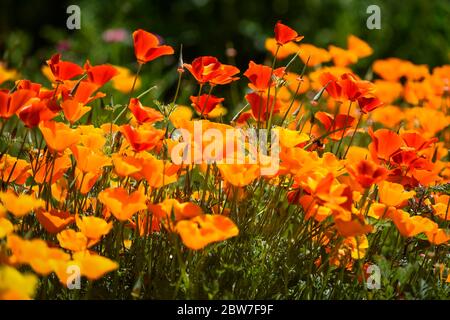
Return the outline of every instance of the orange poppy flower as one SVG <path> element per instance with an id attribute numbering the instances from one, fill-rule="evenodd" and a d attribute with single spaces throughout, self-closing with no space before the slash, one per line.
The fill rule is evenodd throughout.
<path id="1" fill-rule="evenodd" d="M 100 278 L 107 273 L 115 270 L 120 266 L 115 262 L 105 257 L 95 254 L 91 254 L 87 252 L 78 252 L 73 255 L 74 262 L 80 266 L 80 270 L 82 275 L 86 277 L 90 280 L 96 280 Z"/>
<path id="2" fill-rule="evenodd" d="M 175 229 L 179 234 L 184 244 L 189 248 L 195 250 L 199 250 L 211 243 L 225 240 L 238 235 L 239 231 L 236 225 L 229 218 L 222 215 L 199 215 L 191 219 L 179 221 L 176 225 Z"/>
<path id="3" fill-rule="evenodd" d="M 151 33 L 143 30 L 139 29 L 135 31 L 134 30 L 133 35 L 134 49 L 136 58 L 139 64 L 144 64 L 157 58 L 164 55 L 170 55 L 174 53 L 173 47 L 166 45 L 160 45 L 160 41 L 158 37 Z"/>
<path id="4" fill-rule="evenodd" d="M 183 220 L 189 219 L 199 215 L 203 214 L 203 210 L 197 205 L 193 203 L 189 202 L 184 202 L 180 203 L 177 199 L 166 199 L 162 202 L 157 204 L 149 204 L 148 207 L 149 211 L 159 220 L 164 220 L 166 223 L 166 227 L 172 230 L 173 226 L 172 222 L 177 222 Z"/>
<path id="5" fill-rule="evenodd" d="M 175 128 L 180 128 L 183 124 L 184 122 L 189 121 L 193 118 L 193 113 L 192 109 L 186 106 L 177 106 L 172 112 L 169 116 L 169 118 L 171 122 Z"/>
<path id="6" fill-rule="evenodd" d="M 143 210 L 147 208 L 146 203 L 146 198 L 144 194 L 140 191 L 136 191 L 130 194 L 122 187 L 116 188 L 110 188 L 106 189 L 99 193 L 98 198 L 101 203 L 106 206 L 117 219 L 121 221 L 125 221 L 131 218 L 137 211 Z"/>
<path id="7" fill-rule="evenodd" d="M 101 218 L 96 217 L 92 216 L 82 216 L 76 215 L 76 224 L 82 234 L 84 234 L 88 239 L 95 240 L 99 240 L 103 236 L 108 234 L 112 228 L 112 222 L 108 222 Z"/>
<path id="8" fill-rule="evenodd" d="M 80 232 L 76 232 L 75 230 L 71 229 L 66 229 L 57 234 L 57 239 L 61 247 L 75 252 L 82 251 L 86 250 L 88 247 L 88 240 L 86 236 L 82 233 Z"/>
<path id="9" fill-rule="evenodd" d="M 29 102 L 24 105 L 18 112 L 19 117 L 27 127 L 32 128 L 36 127 L 40 122 L 50 120 L 57 116 L 57 113 L 53 112 L 47 105 L 48 101 L 37 99 L 39 98 L 32 98 Z"/>
<path id="10" fill-rule="evenodd" d="M 299 50 L 299 46 L 293 42 L 290 42 L 282 46 L 279 46 L 275 38 L 267 38 L 265 42 L 265 48 L 274 56 L 278 49 L 277 58 L 278 60 L 284 59 L 291 55 L 295 54 L 300 51 Z"/>
<path id="11" fill-rule="evenodd" d="M 83 74 L 84 70 L 79 66 L 75 63 L 61 60 L 61 54 L 56 54 L 51 57 L 52 58 L 46 61 L 54 77 L 55 81 L 60 82 L 71 79 L 82 74 Z"/>
<path id="12" fill-rule="evenodd" d="M 367 160 L 362 160 L 352 165 L 346 165 L 347 170 L 356 180 L 363 188 L 368 188 L 374 184 L 379 182 L 385 179 L 388 175 L 388 171 L 386 168 L 379 166 L 372 162 Z"/>
<path id="13" fill-rule="evenodd" d="M 192 64 L 185 64 L 183 65 L 194 77 L 200 84 L 204 84 L 208 82 L 214 78 L 220 73 L 221 65 L 217 58 L 210 56 L 203 56 L 197 58 L 193 60 Z"/>
<path id="14" fill-rule="evenodd" d="M 147 150 L 151 150 L 161 145 L 162 140 L 164 136 L 164 130 L 158 130 L 152 127 L 145 127 L 135 128 L 130 125 L 124 125 L 120 127 L 120 130 L 124 135 L 127 141 L 131 146 L 135 152 L 139 152 Z"/>
<path id="15" fill-rule="evenodd" d="M 404 114 L 401 108 L 392 105 L 388 105 L 377 109 L 372 112 L 371 117 L 374 121 L 382 124 L 386 127 L 391 129 L 394 128 L 399 125 L 399 124 L 404 118 Z"/>
<path id="16" fill-rule="evenodd" d="M 6 119 L 7 119 L 14 115 L 21 108 L 32 98 L 36 96 L 35 91 L 26 89 L 20 89 L 10 94 L 7 90 L 0 90 L 0 117 Z"/>
<path id="17" fill-rule="evenodd" d="M 251 183 L 260 176 L 260 169 L 259 165 L 255 164 L 249 164 L 247 163 L 243 164 L 239 164 L 233 163 L 231 164 L 219 164 L 217 165 L 222 176 L 225 181 L 237 187 L 242 187 L 247 185 Z"/>
<path id="18" fill-rule="evenodd" d="M 369 56 L 373 53 L 373 50 L 366 42 L 359 38 L 353 35 L 349 35 L 347 39 L 347 46 L 348 50 L 352 52 L 359 58 L 363 58 Z"/>
<path id="19" fill-rule="evenodd" d="M 71 146 L 75 144 L 79 141 L 80 137 L 78 130 L 72 129 L 64 123 L 52 121 L 46 121 L 39 124 L 39 128 L 46 142 L 48 147 L 52 150 L 56 152 L 61 152 Z"/>
<path id="20" fill-rule="evenodd" d="M 76 188 L 84 195 L 91 191 L 91 190 L 99 178 L 101 174 L 101 172 L 82 172 L 77 166 L 75 169 L 75 180 L 76 178 L 75 184 Z"/>
<path id="21" fill-rule="evenodd" d="M 104 93 L 98 92 L 94 94 L 98 89 L 98 85 L 94 83 L 87 81 L 82 81 L 80 82 L 76 81 L 67 82 L 61 86 L 61 93 L 63 101 L 70 100 L 74 100 L 78 102 L 83 105 L 87 105 L 96 99 L 104 97 L 105 95 Z M 77 85 L 75 92 L 73 91 Z"/>
<path id="22" fill-rule="evenodd" d="M 384 79 L 390 81 L 398 81 L 405 73 L 406 61 L 396 58 L 389 58 L 382 60 L 376 60 L 373 64 L 372 68 L 374 72 Z"/>
<path id="23" fill-rule="evenodd" d="M 333 45 L 329 45 L 329 52 L 333 61 L 334 65 L 338 67 L 345 67 L 351 64 L 355 64 L 358 60 L 358 56 L 353 52 L 352 51 L 343 49 Z"/>
<path id="24" fill-rule="evenodd" d="M 14 231 L 14 226 L 7 218 L 1 217 L 0 217 L 0 239 L 1 239 L 10 234 Z"/>
<path id="25" fill-rule="evenodd" d="M 204 94 L 200 96 L 190 96 L 191 104 L 197 112 L 198 113 L 202 115 L 207 115 L 214 109 L 223 101 L 224 101 L 224 98 L 219 98 L 213 95 L 205 94 Z"/>
<path id="26" fill-rule="evenodd" d="M 30 165 L 26 160 L 13 157 L 5 153 L 0 160 L 0 180 L 5 181 L 14 182 L 18 184 L 24 184 L 30 175 L 29 171 Z"/>
<path id="27" fill-rule="evenodd" d="M 393 183 L 387 181 L 383 181 L 378 183 L 379 190 L 378 191 L 380 202 L 388 206 L 397 207 L 401 206 L 409 199 L 415 196 L 415 191 L 405 191 L 403 186 L 401 184 Z"/>
<path id="28" fill-rule="evenodd" d="M 330 96 L 340 102 L 349 101 L 357 101 L 361 111 L 365 113 L 369 112 L 379 107 L 383 104 L 373 93 L 375 89 L 373 84 L 367 81 L 358 80 L 356 76 L 351 73 L 346 73 L 340 76 L 339 78 L 333 75 L 329 72 L 325 72 L 320 75 L 319 79 L 322 86 L 326 87 L 326 90 Z"/>
<path id="29" fill-rule="evenodd" d="M 304 64 L 308 63 L 308 66 L 312 67 L 329 61 L 331 60 L 331 56 L 328 51 L 322 48 L 319 48 L 313 45 L 309 44 L 300 44 L 299 47 L 300 54 L 299 55 Z"/>
<path id="30" fill-rule="evenodd" d="M 45 276 L 54 271 L 58 263 L 70 260 L 70 256 L 63 251 L 57 248 L 49 248 L 46 242 L 40 239 L 25 240 L 14 234 L 10 234 L 7 239 L 7 245 L 10 250 L 11 248 L 12 256 L 9 258 L 12 264 L 28 264 L 37 273 Z"/>
<path id="31" fill-rule="evenodd" d="M 346 114 L 338 114 L 335 118 L 330 114 L 325 112 L 319 111 L 314 116 L 324 127 L 325 131 L 330 134 L 327 136 L 331 139 L 336 141 L 341 139 L 343 135 L 346 136 L 350 133 L 351 126 L 353 125 L 355 119 L 351 116 L 347 116 Z"/>
<path id="32" fill-rule="evenodd" d="M 373 230 L 373 226 L 370 225 L 365 223 L 364 219 L 358 216 L 358 218 L 350 220 L 351 221 L 346 221 L 339 219 L 335 219 L 336 228 L 341 236 L 346 237 L 351 237 L 360 236 L 369 233 Z"/>
<path id="33" fill-rule="evenodd" d="M 374 132 L 370 126 L 369 128 L 369 133 L 372 139 L 372 143 L 369 144 L 368 148 L 371 154 L 372 159 L 375 161 L 381 160 L 388 161 L 390 160 L 392 156 L 399 152 L 401 147 L 405 145 L 403 139 L 394 132 L 387 129 L 380 129 Z"/>
<path id="34" fill-rule="evenodd" d="M 75 221 L 75 217 L 66 211 L 61 211 L 54 209 L 48 211 L 41 209 L 36 212 L 36 216 L 39 222 L 46 231 L 52 234 L 58 233 L 64 229 Z"/>
<path id="35" fill-rule="evenodd" d="M 304 38 L 303 36 L 299 36 L 297 32 L 291 28 L 281 23 L 281 21 L 278 21 L 275 26 L 274 30 L 275 36 L 276 42 L 277 40 L 278 45 L 282 46 L 292 41 L 298 42 L 302 40 Z"/>
<path id="36" fill-rule="evenodd" d="M 76 160 L 76 165 L 78 169 L 85 173 L 91 172 L 96 173 L 101 171 L 103 167 L 111 165 L 111 159 L 104 155 L 94 151 L 92 149 L 82 146 L 77 145 L 72 147 L 70 147 Z"/>
<path id="37" fill-rule="evenodd" d="M 235 75 L 239 73 L 241 71 L 236 67 L 231 65 L 221 64 L 216 76 L 209 80 L 210 85 L 224 85 L 230 83 L 239 79 L 239 77 L 235 77 Z"/>
<path id="38" fill-rule="evenodd" d="M 434 212 L 435 215 L 444 220 L 450 221 L 450 210 L 448 204 L 450 200 L 450 196 L 446 195 L 441 195 L 436 198 L 436 204 L 432 205 Z"/>
<path id="39" fill-rule="evenodd" d="M 397 210 L 390 215 L 390 216 L 400 233 L 402 235 L 406 237 L 413 237 L 421 233 L 426 233 L 431 235 L 436 233 L 438 229 L 438 225 L 429 219 L 421 216 L 410 216 L 410 214 L 401 210 Z"/>
<path id="40" fill-rule="evenodd" d="M 45 159 L 41 159 L 37 158 L 33 163 L 33 167 L 38 167 L 37 171 L 33 172 L 33 177 L 36 182 L 40 184 L 44 183 L 44 181 L 48 183 L 49 182 L 53 183 L 62 177 L 67 170 L 72 167 L 72 163 L 69 154 L 63 154 L 62 156 L 58 157 L 54 161 L 45 161 Z M 40 164 L 39 161 L 45 162 Z M 36 165 L 36 160 L 38 162 Z"/>
<path id="41" fill-rule="evenodd" d="M 274 96 L 270 96 L 269 101 L 267 101 L 267 95 L 261 94 L 255 93 L 257 92 L 253 92 L 246 95 L 245 97 L 251 107 L 252 114 L 255 120 L 261 121 L 265 121 L 269 119 L 271 111 L 274 114 L 276 114 L 280 111 L 281 107 L 280 103 Z"/>
<path id="42" fill-rule="evenodd" d="M 311 139 L 308 135 L 304 133 L 300 133 L 299 131 L 292 130 L 276 126 L 275 129 L 278 130 L 279 134 L 279 138 L 280 144 L 282 147 L 288 148 L 292 148 L 298 146 Z"/>
<path id="43" fill-rule="evenodd" d="M 74 99 L 69 99 L 67 100 L 66 100 L 61 103 L 61 107 L 64 113 L 65 118 L 72 124 L 79 120 L 82 117 L 88 112 L 91 110 L 91 107 L 86 106 L 82 103 Z"/>
<path id="44" fill-rule="evenodd" d="M 160 121 L 164 119 L 163 115 L 158 111 L 152 108 L 147 107 L 143 106 L 139 100 L 139 99 L 135 98 L 131 98 L 128 107 L 138 122 L 139 124 L 146 123 L 154 123 Z"/>
<path id="45" fill-rule="evenodd" d="M 274 81 L 271 79 L 271 75 L 280 78 L 284 77 L 285 69 L 286 68 L 282 67 L 273 70 L 269 67 L 264 65 L 257 64 L 250 60 L 248 69 L 246 70 L 244 74 L 250 81 L 248 85 L 252 90 L 257 91 L 264 91 L 271 87 L 275 85 Z"/>
<path id="46" fill-rule="evenodd" d="M 107 64 L 99 65 L 95 66 L 91 66 L 89 61 L 86 61 L 84 68 L 85 69 L 88 76 L 88 80 L 93 83 L 100 87 L 107 83 L 108 82 L 119 73 L 116 69 L 116 68 L 111 65 Z"/>
<path id="47" fill-rule="evenodd" d="M 38 286 L 39 282 L 38 278 L 34 274 L 28 273 L 23 274 L 14 268 L 7 265 L 2 265 L 0 268 L 0 278 L 2 281 L 0 287 L 0 300 L 31 300 Z"/>
<path id="48" fill-rule="evenodd" d="M 427 232 L 425 232 L 429 242 L 434 244 L 437 245 L 443 244 L 449 242 L 450 240 L 450 233 L 443 229 L 438 228 L 438 229 Z"/>
<path id="49" fill-rule="evenodd" d="M 132 156 L 123 155 L 117 154 L 113 154 L 112 157 L 113 166 L 116 173 L 117 174 L 122 177 L 126 177 L 139 172 L 141 171 L 143 166 L 142 163 L 139 159 Z"/>
<path id="50" fill-rule="evenodd" d="M 155 188 L 159 188 L 166 185 L 173 183 L 178 180 L 178 172 L 181 166 L 173 164 L 169 161 L 166 161 L 159 159 L 148 153 L 140 153 L 138 158 L 137 158 L 140 163 L 141 168 L 140 171 L 130 175 L 137 180 L 145 179 L 150 187 Z"/>
<path id="51" fill-rule="evenodd" d="M 14 216 L 18 217 L 22 217 L 27 214 L 41 207 L 44 205 L 44 201 L 40 199 L 36 199 L 34 195 L 30 195 L 24 194 L 16 195 L 13 191 L 9 190 L 6 192 L 0 192 L 0 199 L 3 205 L 7 211 L 11 212 Z"/>

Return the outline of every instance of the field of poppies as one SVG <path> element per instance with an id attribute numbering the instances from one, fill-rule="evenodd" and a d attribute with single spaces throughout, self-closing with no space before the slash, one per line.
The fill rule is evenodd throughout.
<path id="1" fill-rule="evenodd" d="M 0 63 L 0 299 L 447 299 L 450 295 L 450 155 L 450 65 L 432 68 L 392 57 L 375 60 L 368 74 L 358 75 L 350 68 L 374 53 L 368 42 L 349 34 L 346 48 L 331 45 L 324 49 L 308 43 L 299 31 L 278 21 L 272 37 L 264 41 L 273 62 L 249 61 L 246 71 L 220 61 L 214 56 L 202 56 L 184 62 L 182 47 L 142 29 L 132 32 L 136 70 L 109 64 L 73 63 L 57 52 L 42 63 L 41 72 L 49 81 L 38 83 L 22 78 L 19 71 Z M 173 56 L 178 63 L 176 92 L 158 102 L 148 96 L 161 88 L 155 85 L 143 87 L 141 76 L 152 71 L 152 62 Z M 245 96 L 237 98 L 243 107 L 237 108 L 221 94 L 239 82 L 248 85 Z M 179 94 L 188 82 L 194 90 L 187 100 Z M 124 104 L 117 97 L 127 97 Z"/>

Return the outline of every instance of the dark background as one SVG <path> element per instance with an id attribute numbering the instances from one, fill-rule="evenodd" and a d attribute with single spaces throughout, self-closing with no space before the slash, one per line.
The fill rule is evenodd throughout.
<path id="1" fill-rule="evenodd" d="M 22 75 L 34 79 L 38 77 L 40 66 L 57 50 L 61 51 L 61 41 L 66 47 L 63 58 L 82 63 L 88 58 L 95 64 L 107 62 L 135 69 L 131 38 L 125 43 L 115 44 L 105 43 L 102 39 L 102 33 L 109 28 L 123 28 L 131 32 L 139 27 L 160 35 L 178 51 L 180 44 L 184 46 L 183 53 L 186 63 L 201 55 L 215 55 L 220 61 L 236 64 L 243 72 L 251 59 L 261 63 L 267 56 L 264 46 L 265 39 L 273 36 L 273 27 L 277 20 L 281 20 L 305 36 L 303 42 L 326 48 L 330 43 L 345 48 L 347 35 L 355 34 L 368 42 L 374 49 L 374 55 L 357 63 L 354 71 L 364 74 L 375 59 L 393 56 L 409 60 L 418 64 L 427 64 L 432 67 L 448 63 L 450 54 L 450 0 L 425 1 L 421 0 L 394 1 L 364 0 L 267 0 L 263 1 L 233 0 L 176 0 L 154 1 L 137 0 L 81 1 L 59 1 L 37 0 L 19 2 L 15 0 L 0 0 L 0 58 L 11 67 L 21 70 Z M 66 28 L 66 7 L 72 3 L 81 7 L 81 30 L 71 31 Z M 370 30 L 366 28 L 367 7 L 373 3 L 381 7 L 381 30 Z M 162 77 L 164 68 L 176 68 L 176 55 L 152 63 L 146 70 L 155 77 Z M 238 53 L 234 60 L 227 57 L 225 51 L 227 47 L 234 47 Z M 177 74 L 168 80 L 167 86 L 172 88 Z"/>

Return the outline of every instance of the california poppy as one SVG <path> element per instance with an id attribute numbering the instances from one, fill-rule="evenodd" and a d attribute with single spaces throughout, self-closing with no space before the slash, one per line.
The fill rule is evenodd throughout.
<path id="1" fill-rule="evenodd" d="M 164 119 L 163 115 L 158 111 L 152 108 L 143 106 L 139 99 L 135 98 L 131 98 L 128 107 L 136 119 L 140 124 L 145 123 L 152 123 L 160 121 Z"/>
<path id="2" fill-rule="evenodd" d="M 112 228 L 112 222 L 108 222 L 101 218 L 92 216 L 82 216 L 76 215 L 76 224 L 82 234 L 84 235 L 89 239 L 93 240 L 97 240 L 109 233 Z"/>
<path id="3" fill-rule="evenodd" d="M 379 166 L 372 162 L 367 160 L 362 160 L 352 165 L 348 165 L 347 170 L 356 180 L 363 188 L 368 188 L 374 184 L 379 182 L 383 180 L 387 177 L 388 171 L 386 168 Z"/>
<path id="4" fill-rule="evenodd" d="M 221 65 L 217 73 L 209 82 L 212 85 L 224 85 L 230 83 L 239 79 L 239 77 L 234 76 L 240 72 L 240 70 L 236 67 L 231 65 L 221 64 Z"/>
<path id="5" fill-rule="evenodd" d="M 39 128 L 43 135 L 48 147 L 52 150 L 57 152 L 61 152 L 78 142 L 81 137 L 76 129 L 72 129 L 68 126 L 62 122 L 50 121 L 40 123 Z"/>
<path id="6" fill-rule="evenodd" d="M 27 127 L 32 128 L 36 127 L 40 122 L 50 120 L 56 117 L 57 113 L 53 112 L 47 105 L 48 101 L 37 99 L 39 98 L 32 98 L 19 110 L 18 115 L 19 117 Z"/>
<path id="7" fill-rule="evenodd" d="M 386 181 L 382 181 L 378 183 L 379 189 L 378 194 L 379 192 L 380 202 L 388 206 L 398 207 L 404 205 L 408 199 L 414 197 L 416 191 L 405 191 L 403 186 L 401 184 L 393 183 Z"/>
<path id="8" fill-rule="evenodd" d="M 97 152 L 89 148 L 82 146 L 77 145 L 70 147 L 76 160 L 76 164 L 77 168 L 81 170 L 83 173 L 94 172 L 99 172 L 103 167 L 111 165 L 111 159 L 99 152 Z"/>
<path id="9" fill-rule="evenodd" d="M 217 165 L 222 176 L 224 180 L 234 186 L 239 187 L 245 186 L 253 182 L 260 174 L 260 170 L 259 165 L 246 163 L 242 164 L 231 163 L 229 164 L 224 163 Z"/>
<path id="10" fill-rule="evenodd" d="M 196 216 L 203 214 L 203 210 L 197 205 L 193 203 L 189 202 L 180 202 L 175 199 L 166 199 L 160 203 L 156 204 L 149 204 L 148 208 L 155 218 L 159 220 L 164 222 L 165 227 L 173 231 L 174 223 L 183 220 L 190 219 Z"/>
<path id="11" fill-rule="evenodd" d="M 112 161 L 114 169 L 117 174 L 122 177 L 126 177 L 139 172 L 141 171 L 143 166 L 141 161 L 137 158 L 132 156 L 117 154 L 113 154 L 112 157 Z"/>
<path id="12" fill-rule="evenodd" d="M 269 67 L 264 65 L 257 64 L 250 60 L 248 69 L 246 70 L 244 74 L 250 81 L 249 86 L 252 90 L 257 91 L 264 91 L 275 84 L 273 80 L 271 79 L 271 75 L 279 78 L 283 77 L 285 68 L 281 67 L 273 70 Z"/>
<path id="13" fill-rule="evenodd" d="M 48 211 L 41 209 L 36 211 L 36 215 L 37 219 L 46 231 L 52 234 L 55 234 L 61 231 L 69 225 L 75 221 L 75 217 L 66 211 L 61 211 L 54 209 Z"/>
<path id="14" fill-rule="evenodd" d="M 276 42 L 281 46 L 292 41 L 298 42 L 304 38 L 303 36 L 299 36 L 297 32 L 291 28 L 283 24 L 279 21 L 278 21 L 275 26 L 274 30 Z"/>
<path id="15" fill-rule="evenodd" d="M 120 129 L 124 135 L 129 144 L 130 144 L 134 151 L 139 152 L 146 150 L 150 150 L 156 147 L 161 144 L 162 139 L 164 135 L 164 130 L 159 130 L 152 127 L 143 128 L 145 127 L 135 128 L 130 125 L 123 125 Z"/>
<path id="16" fill-rule="evenodd" d="M 36 96 L 36 92 L 32 90 L 24 89 L 20 89 L 10 94 L 7 90 L 0 90 L 0 117 L 6 119 L 10 118 L 12 116 L 32 98 Z"/>
<path id="17" fill-rule="evenodd" d="M 27 214 L 36 209 L 43 207 L 45 201 L 38 199 L 33 195 L 21 194 L 17 195 L 12 191 L 5 192 L 0 192 L 0 199 L 4 207 L 16 217 L 21 217 Z"/>
<path id="18" fill-rule="evenodd" d="M 182 220 L 177 223 L 175 229 L 179 233 L 184 244 L 189 248 L 194 250 L 198 250 L 203 248 L 207 245 L 211 243 L 225 240 L 238 235 L 239 231 L 237 227 L 229 218 L 222 215 L 199 215 L 189 220 Z"/>
<path id="19" fill-rule="evenodd" d="M 107 64 L 92 66 L 91 65 L 89 61 L 87 61 L 84 66 L 84 70 L 85 69 L 88 76 L 88 80 L 93 83 L 94 83 L 100 87 L 107 83 L 109 81 L 119 73 L 114 66 Z"/>
<path id="20" fill-rule="evenodd" d="M 404 141 L 394 132 L 387 129 L 380 129 L 374 132 L 370 127 L 369 129 L 369 133 L 372 138 L 372 143 L 370 143 L 368 148 L 371 154 L 373 160 L 377 161 L 380 160 L 389 161 L 393 155 L 400 151 L 400 147 L 404 146 Z"/>
<path id="21" fill-rule="evenodd" d="M 245 97 L 251 107 L 252 114 L 255 119 L 259 121 L 265 121 L 269 119 L 271 112 L 273 114 L 277 114 L 281 107 L 280 103 L 274 96 L 270 96 L 269 100 L 267 99 L 267 95 L 261 94 L 255 93 L 257 92 L 253 92 L 246 95 Z"/>
<path id="22" fill-rule="evenodd" d="M 14 234 L 10 234 L 7 239 L 7 246 L 11 249 L 12 255 L 10 259 L 13 263 L 30 265 L 33 270 L 39 274 L 46 276 L 55 270 L 55 266 L 60 262 L 66 261 L 70 260 L 70 256 L 62 250 L 57 248 L 50 248 L 44 240 L 40 239 L 25 240 Z"/>
<path id="23" fill-rule="evenodd" d="M 347 116 L 346 114 L 339 114 L 334 117 L 334 116 L 330 114 L 325 112 L 320 111 L 315 113 L 314 117 L 322 124 L 326 132 L 328 137 L 333 140 L 340 140 L 342 137 L 347 135 L 350 131 L 355 119 L 351 116 Z"/>
<path id="24" fill-rule="evenodd" d="M 348 50 L 352 52 L 359 58 L 363 58 L 369 56 L 373 53 L 373 50 L 366 42 L 359 38 L 353 35 L 349 35 L 347 39 L 347 46 Z"/>
<path id="25" fill-rule="evenodd" d="M 194 77 L 200 84 L 204 84 L 211 80 L 219 74 L 221 68 L 221 64 L 216 57 L 209 56 L 203 56 L 197 58 L 193 60 L 192 64 L 185 64 L 183 65 Z"/>
<path id="26" fill-rule="evenodd" d="M 146 199 L 144 195 L 141 191 L 136 191 L 130 194 L 123 188 L 120 187 L 116 188 L 109 188 L 104 190 L 99 194 L 98 198 L 112 213 L 117 219 L 121 221 L 125 221 L 132 217 L 137 211 L 143 210 L 147 207 L 145 203 Z"/>
<path id="27" fill-rule="evenodd" d="M 86 106 L 82 103 L 74 99 L 69 99 L 62 102 L 61 105 L 65 118 L 72 124 L 79 120 L 84 115 L 91 110 L 91 107 Z"/>
<path id="28" fill-rule="evenodd" d="M 369 112 L 379 107 L 383 104 L 374 94 L 375 88 L 373 84 L 367 81 L 358 80 L 354 74 L 348 73 L 343 74 L 339 77 L 337 77 L 328 72 L 322 73 L 319 79 L 323 87 L 325 87 L 327 92 L 336 100 L 341 102 L 348 101 L 356 102 L 357 101 L 361 111 L 365 113 Z"/>
<path id="29" fill-rule="evenodd" d="M 71 229 L 66 229 L 57 234 L 57 238 L 59 243 L 62 248 L 70 250 L 75 252 L 82 251 L 86 250 L 88 246 L 88 240 L 87 238 L 84 234 L 80 232 L 76 232 L 75 230 Z"/>
<path id="30" fill-rule="evenodd" d="M 221 103 L 224 99 L 225 98 L 219 98 L 213 95 L 208 94 L 204 94 L 200 96 L 190 96 L 191 104 L 197 112 L 198 113 L 202 115 L 207 115 Z"/>
<path id="31" fill-rule="evenodd" d="M 60 82 L 71 79 L 84 73 L 82 68 L 78 65 L 72 62 L 66 61 L 61 60 L 61 54 L 56 54 L 51 57 L 52 58 L 46 61 L 53 75 L 55 80 Z"/>
<path id="32" fill-rule="evenodd" d="M 30 175 L 29 170 L 31 166 L 26 160 L 13 157 L 7 154 L 0 158 L 0 180 L 5 181 L 14 182 L 18 184 L 24 184 L 26 180 Z"/>
<path id="33" fill-rule="evenodd" d="M 157 58 L 163 55 L 170 55 L 174 53 L 173 47 L 166 45 L 161 45 L 158 37 L 151 33 L 143 30 L 139 29 L 133 32 L 133 38 L 135 55 L 137 60 L 139 64 L 144 64 Z"/>

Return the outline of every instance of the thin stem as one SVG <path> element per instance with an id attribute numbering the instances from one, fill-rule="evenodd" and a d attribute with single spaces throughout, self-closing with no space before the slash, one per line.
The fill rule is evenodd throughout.
<path id="1" fill-rule="evenodd" d="M 138 68 L 136 74 L 134 78 L 133 84 L 131 89 L 128 101 L 132 98 L 132 94 L 133 94 L 138 77 L 142 68 L 142 65 L 144 64 L 138 63 Z M 128 109 L 128 105 L 129 104 L 125 105 L 123 109 L 115 119 L 114 118 L 113 124 L 116 124 L 117 122 L 121 117 L 127 110 Z"/>
<path id="2" fill-rule="evenodd" d="M 341 139 L 340 139 L 336 149 L 335 153 L 337 156 L 340 147 L 342 143 L 343 137 L 344 139 L 345 131 L 347 130 L 343 130 L 341 135 Z M 350 102 L 350 104 L 348 108 L 347 116 L 345 122 L 344 128 L 347 127 L 348 120 L 350 113 L 352 105 L 352 102 Z M 336 116 L 337 116 L 336 114 L 334 121 L 335 123 Z"/>
<path id="3" fill-rule="evenodd" d="M 351 146 L 355 135 L 357 131 L 363 116 L 363 114 L 362 112 L 359 118 L 353 133 L 351 137 L 350 141 L 346 150 L 343 156 L 343 158 L 345 158 Z"/>

